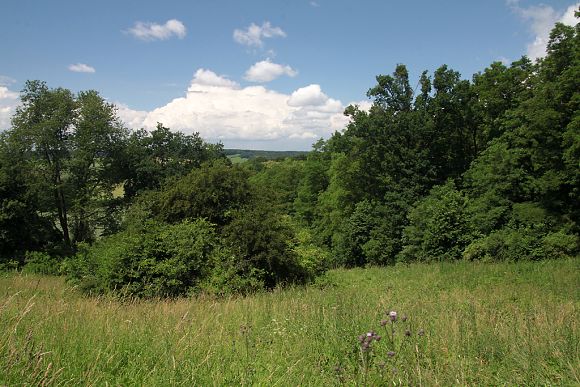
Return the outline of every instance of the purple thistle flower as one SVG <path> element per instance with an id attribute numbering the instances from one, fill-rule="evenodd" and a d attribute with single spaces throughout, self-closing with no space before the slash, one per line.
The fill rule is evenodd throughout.
<path id="1" fill-rule="evenodd" d="M 389 351 L 388 353 L 387 351 L 387 356 L 391 358 L 395 356 L 395 352 L 393 351 Z"/>
<path id="2" fill-rule="evenodd" d="M 393 323 L 394 322 L 397 320 L 397 312 L 395 311 L 391 311 L 389 314 L 390 319 Z"/>

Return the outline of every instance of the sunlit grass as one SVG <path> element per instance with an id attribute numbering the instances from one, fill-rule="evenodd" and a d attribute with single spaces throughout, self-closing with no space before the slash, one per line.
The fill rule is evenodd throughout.
<path id="1" fill-rule="evenodd" d="M 0 385 L 40 384 L 147 385 L 326 385 L 366 383 L 372 384 L 391 383 L 434 385 L 576 385 L 580 384 L 578 314 L 580 295 L 580 261 L 576 259 L 535 263 L 501 264 L 438 264 L 332 271 L 316 286 L 292 288 L 240 298 L 121 301 L 108 298 L 85 298 L 59 278 L 11 274 L 0 277 Z M 399 370 L 371 368 L 364 379 L 357 336 L 371 329 L 377 330 L 389 309 L 404 312 L 415 329 L 424 328 L 425 334 L 417 349 L 422 358 L 398 359 L 410 366 Z M 380 341 L 373 356 L 383 357 L 389 344 Z"/>

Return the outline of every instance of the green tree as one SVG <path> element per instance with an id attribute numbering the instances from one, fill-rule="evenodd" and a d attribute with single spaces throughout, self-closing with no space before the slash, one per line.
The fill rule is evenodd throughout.
<path id="1" fill-rule="evenodd" d="M 98 226 L 104 224 L 107 212 L 103 209 L 111 200 L 112 187 L 123 179 L 115 171 L 127 133 L 117 118 L 114 106 L 105 102 L 95 91 L 81 92 L 76 96 L 66 89 L 49 89 L 43 81 L 28 81 L 21 95 L 22 104 L 17 110 L 13 118 L 13 127 L 8 133 L 13 151 L 21 154 L 19 168 L 30 171 L 26 176 L 28 189 L 38 196 L 36 212 L 51 214 L 56 227 L 60 230 L 65 251 L 72 252 L 78 242 L 93 240 Z"/>
<path id="2" fill-rule="evenodd" d="M 186 135 L 180 132 L 174 132 L 158 123 L 156 129 L 150 132 L 142 129 L 131 133 L 125 152 L 125 158 L 122 164 L 125 175 L 124 191 L 126 199 L 130 199 L 139 193 L 146 190 L 159 189 L 167 180 L 182 177 L 205 162 L 224 157 L 222 144 L 208 144 L 196 133 Z"/>
<path id="3" fill-rule="evenodd" d="M 15 139 L 14 143 L 26 153 L 25 164 L 21 167 L 29 170 L 39 192 L 45 192 L 49 195 L 44 198 L 43 205 L 40 210 L 56 213 L 65 249 L 72 251 L 72 241 L 69 224 L 69 208 L 70 204 L 67 197 L 70 192 L 66 183 L 68 162 L 70 158 L 70 145 L 75 117 L 76 104 L 73 94 L 68 90 L 60 88 L 50 90 L 43 81 L 27 81 L 24 89 L 21 94 L 22 105 L 17 108 L 13 121 L 13 128 L 11 132 Z"/>

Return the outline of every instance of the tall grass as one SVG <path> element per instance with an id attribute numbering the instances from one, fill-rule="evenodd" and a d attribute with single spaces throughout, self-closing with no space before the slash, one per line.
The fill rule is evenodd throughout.
<path id="1" fill-rule="evenodd" d="M 580 300 L 580 259 L 558 261 L 486 264 L 448 263 L 330 271 L 317 285 L 256 294 L 248 297 L 221 299 L 204 298 L 168 300 L 121 300 L 83 297 L 60 278 L 18 274 L 0 276 L 0 385 L 36 384 L 143 385 L 335 385 L 343 384 L 486 385 L 580 385 L 578 309 Z M 408 315 L 413 331 L 409 350 L 390 359 L 386 355 L 389 345 L 385 339 L 374 344 L 373 363 L 362 364 L 358 335 L 374 329 L 380 332 L 380 321 L 390 309 Z M 426 333 L 421 338 L 416 334 L 420 328 Z"/>

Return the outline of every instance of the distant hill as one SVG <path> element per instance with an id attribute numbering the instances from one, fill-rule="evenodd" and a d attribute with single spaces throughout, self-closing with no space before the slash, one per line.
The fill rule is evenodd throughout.
<path id="1" fill-rule="evenodd" d="M 308 153 L 308 151 L 277 151 L 255 150 L 233 149 L 224 149 L 225 155 L 233 161 L 238 161 L 239 162 L 255 158 L 260 157 L 270 160 L 282 159 L 290 157 L 295 157 L 306 156 Z"/>

